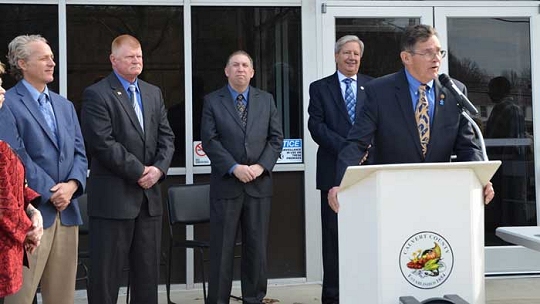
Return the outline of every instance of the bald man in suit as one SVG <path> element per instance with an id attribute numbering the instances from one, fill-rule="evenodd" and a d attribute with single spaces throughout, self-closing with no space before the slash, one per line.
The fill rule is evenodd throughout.
<path id="1" fill-rule="evenodd" d="M 204 150 L 210 159 L 212 168 L 210 185 L 211 211 L 210 271 L 208 304 L 228 304 L 232 284 L 234 249 L 237 230 L 242 228 L 242 293 L 243 303 L 261 303 L 266 293 L 267 287 L 266 259 L 269 221 L 272 190 L 272 170 L 281 152 L 283 139 L 282 127 L 277 109 L 273 98 L 270 94 L 249 85 L 250 81 L 254 74 L 253 61 L 245 51 L 237 51 L 230 56 L 225 67 L 225 72 L 229 84 L 205 97 L 202 116 L 201 135 Z"/>

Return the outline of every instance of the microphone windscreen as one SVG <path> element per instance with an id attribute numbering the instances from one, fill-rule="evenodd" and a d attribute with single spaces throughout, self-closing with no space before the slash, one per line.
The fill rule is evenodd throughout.
<path id="1" fill-rule="evenodd" d="M 442 85 L 445 86 L 451 81 L 450 77 L 447 75 L 443 73 L 444 74 L 440 74 L 438 78 Z"/>

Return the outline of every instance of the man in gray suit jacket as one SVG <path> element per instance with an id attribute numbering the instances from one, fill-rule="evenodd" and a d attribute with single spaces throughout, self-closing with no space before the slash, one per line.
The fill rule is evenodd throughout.
<path id="1" fill-rule="evenodd" d="M 201 136 L 204 150 L 211 161 L 211 215 L 210 270 L 208 304 L 228 304 L 232 284 L 234 249 L 237 231 L 240 226 L 242 230 L 242 294 L 244 303 L 262 303 L 267 287 L 266 261 L 269 217 L 272 191 L 272 170 L 281 152 L 283 139 L 282 128 L 278 112 L 272 96 L 268 93 L 250 86 L 249 83 L 254 74 L 252 58 L 245 51 L 236 51 L 229 57 L 225 70 L 229 85 L 209 94 L 205 97 L 202 117 Z"/>
<path id="2" fill-rule="evenodd" d="M 22 35 L 15 38 L 10 42 L 8 55 L 12 74 L 20 81 L 5 94 L 6 100 L 5 104 L 15 119 L 16 131 L 24 145 L 17 151 L 24 163 L 29 186 L 41 195 L 39 209 L 42 213 L 44 231 L 39 249 L 29 256 L 30 269 L 24 268 L 23 286 L 17 293 L 4 299 L 6 304 L 32 303 L 39 281 L 44 304 L 70 304 L 74 303 L 75 281 L 77 267 L 78 225 L 82 224 L 77 197 L 84 193 L 88 165 L 82 135 L 74 106 L 70 101 L 50 90 L 47 85 L 54 80 L 53 76 L 55 65 L 54 56 L 45 38 L 38 35 Z M 4 122 L 0 128 L 8 127 Z"/>
<path id="3" fill-rule="evenodd" d="M 158 282 L 162 216 L 162 206 L 159 181 L 165 179 L 174 151 L 174 135 L 169 125 L 161 91 L 158 87 L 138 79 L 143 67 L 142 50 L 139 41 L 130 35 L 121 35 L 112 42 L 110 60 L 114 71 L 107 77 L 86 89 L 83 94 L 82 129 L 92 158 L 90 175 L 88 183 L 88 213 L 90 217 L 90 277 L 89 304 L 115 304 L 126 259 L 129 263 L 132 297 L 131 303 L 156 304 L 158 300 L 157 289 Z"/>

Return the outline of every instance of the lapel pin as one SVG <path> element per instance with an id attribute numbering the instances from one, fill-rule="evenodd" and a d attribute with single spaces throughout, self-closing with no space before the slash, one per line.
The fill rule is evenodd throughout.
<path id="1" fill-rule="evenodd" d="M 117 91 L 117 95 L 119 95 L 119 96 L 123 94 L 119 91 Z"/>
<path id="2" fill-rule="evenodd" d="M 442 106 L 444 105 L 444 100 L 445 96 L 446 95 L 442 94 L 441 93 L 440 98 L 439 104 Z"/>
<path id="3" fill-rule="evenodd" d="M 362 86 L 359 87 L 361 88 L 359 89 L 364 90 L 364 87 Z"/>

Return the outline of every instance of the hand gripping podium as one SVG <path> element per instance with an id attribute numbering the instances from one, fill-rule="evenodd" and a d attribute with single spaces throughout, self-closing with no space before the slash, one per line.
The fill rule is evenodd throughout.
<path id="1" fill-rule="evenodd" d="M 500 161 L 483 162 L 434 163 L 361 166 L 348 167 L 340 186 L 339 198 L 340 208 L 338 216 L 339 246 L 340 303 L 345 304 L 369 303 L 374 304 L 397 304 L 401 296 L 412 296 L 421 300 L 455 293 L 469 303 L 485 304 L 484 275 L 484 215 L 483 188 L 500 165 Z"/>

